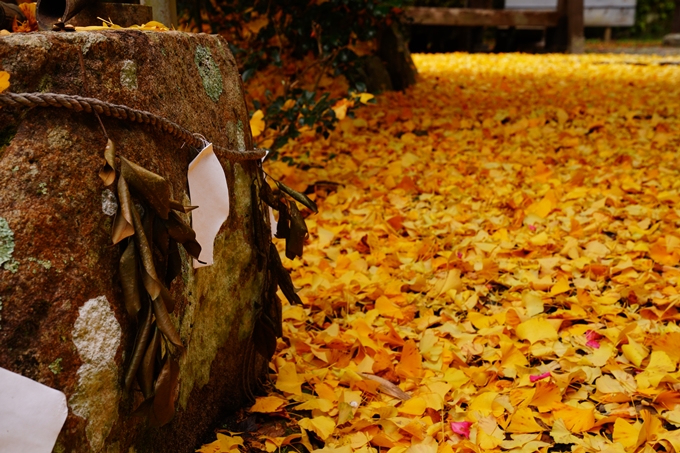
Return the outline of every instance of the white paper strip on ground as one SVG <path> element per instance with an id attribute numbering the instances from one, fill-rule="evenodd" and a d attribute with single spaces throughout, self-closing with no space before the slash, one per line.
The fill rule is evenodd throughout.
<path id="1" fill-rule="evenodd" d="M 5 453 L 51 453 L 59 433 L 66 419 L 68 412 L 66 398 L 63 392 L 51 388 L 25 377 L 0 367 L 0 452 Z"/>

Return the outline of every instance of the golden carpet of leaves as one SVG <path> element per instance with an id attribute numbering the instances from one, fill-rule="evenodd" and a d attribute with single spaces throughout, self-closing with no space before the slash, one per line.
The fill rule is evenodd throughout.
<path id="1" fill-rule="evenodd" d="M 302 260 L 287 261 L 304 306 L 283 306 L 284 334 L 271 365 L 274 387 L 270 395 L 258 399 L 250 412 L 294 419 L 302 433 L 278 432 L 249 443 L 268 451 L 431 453 L 568 451 L 589 452 L 680 451 L 680 328 L 676 325 L 680 252 L 680 169 L 677 150 L 680 143 L 680 68 L 653 56 L 477 55 L 415 55 L 422 80 L 406 93 L 388 93 L 377 97 L 377 104 L 358 109 L 356 119 L 345 118 L 327 141 L 309 134 L 283 149 L 307 171 L 278 161 L 266 164 L 268 173 L 300 191 L 312 187 L 321 212 L 307 218 L 310 238 Z M 242 439 L 219 434 L 220 439 L 200 451 L 233 451 Z"/>

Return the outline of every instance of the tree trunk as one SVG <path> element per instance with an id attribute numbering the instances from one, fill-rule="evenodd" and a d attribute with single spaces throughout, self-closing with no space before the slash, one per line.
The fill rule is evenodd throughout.
<path id="1" fill-rule="evenodd" d="M 123 374 L 131 355 L 137 327 L 126 312 L 119 275 L 120 246 L 112 246 L 110 206 L 113 196 L 98 177 L 107 140 L 95 115 L 54 108 L 0 108 L 0 366 L 65 392 L 70 411 L 54 450 L 58 452 L 192 452 L 222 417 L 245 403 L 244 390 L 250 383 L 243 371 L 251 362 L 254 315 L 268 286 L 263 256 L 252 225 L 267 226 L 250 204 L 252 181 L 263 181 L 258 161 L 235 163 L 218 154 L 229 184 L 231 212 L 215 240 L 214 265 L 193 270 L 190 259 L 180 245 L 181 272 L 168 289 L 177 302 L 171 319 L 186 349 L 179 354 L 179 392 L 174 420 L 160 428 L 151 428 L 145 419 L 131 416 L 143 399 L 135 385 L 130 392 L 123 389 Z M 120 31 L 16 34 L 0 38 L 0 69 L 10 73 L 10 92 L 48 92 L 85 96 L 148 111 L 166 118 L 224 148 L 241 151 L 252 148 L 249 121 L 237 67 L 225 41 L 217 36 L 171 32 Z M 102 116 L 101 120 L 119 155 L 169 180 L 172 198 L 188 205 L 187 167 L 197 152 L 182 141 L 144 125 Z M 255 375 L 265 372 L 267 360 L 258 355 Z M 188 214 L 179 215 L 188 222 Z"/>
<path id="2" fill-rule="evenodd" d="M 408 43 L 399 27 L 395 22 L 384 28 L 381 32 L 379 47 L 379 56 L 385 64 L 385 68 L 390 76 L 392 88 L 401 92 L 416 82 L 417 70 L 413 61 L 408 47 Z"/>

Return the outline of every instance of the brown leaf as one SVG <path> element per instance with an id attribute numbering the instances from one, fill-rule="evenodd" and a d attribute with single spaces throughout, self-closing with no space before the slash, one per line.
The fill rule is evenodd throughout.
<path id="1" fill-rule="evenodd" d="M 196 240 L 196 234 L 192 228 L 184 222 L 178 214 L 171 211 L 166 222 L 167 230 L 170 236 L 176 241 L 181 244 L 190 255 L 198 260 L 201 250 L 201 246 Z"/>
<path id="2" fill-rule="evenodd" d="M 275 181 L 280 190 L 281 190 L 297 201 L 311 210 L 316 213 L 318 212 L 318 208 L 315 202 L 305 195 L 292 189 L 279 181 Z"/>
<path id="3" fill-rule="evenodd" d="M 402 390 L 396 385 L 389 381 L 381 377 L 372 374 L 364 373 L 360 373 L 364 378 L 380 383 L 379 390 L 388 395 L 405 401 L 410 399 L 412 397 L 410 395 Z"/>
<path id="4" fill-rule="evenodd" d="M 135 341 L 129 365 L 126 370 L 124 380 L 126 389 L 129 390 L 142 360 L 150 339 L 152 330 L 152 312 L 151 307 L 147 307 L 142 318 L 139 322 L 137 335 Z"/>
<path id="5" fill-rule="evenodd" d="M 99 176 L 102 180 L 105 186 L 109 186 L 114 182 L 116 174 L 115 167 L 115 146 L 113 142 L 109 138 L 105 150 L 104 159 L 105 161 L 103 166 L 99 172 Z"/>
<path id="6" fill-rule="evenodd" d="M 121 257 L 119 265 L 119 271 L 125 303 L 126 309 L 130 317 L 134 319 L 141 308 L 140 291 L 140 281 L 137 255 L 134 242 L 129 241 L 127 246 Z"/>
<path id="7" fill-rule="evenodd" d="M 306 224 L 302 216 L 295 203 L 290 203 L 291 225 L 291 230 L 286 242 L 286 257 L 293 259 L 296 257 L 302 257 L 304 241 L 308 232 Z"/>
<path id="8" fill-rule="evenodd" d="M 153 335 L 145 352 L 137 374 L 140 387 L 145 398 L 150 398 L 153 394 L 153 389 L 154 367 L 158 350 L 160 347 L 160 339 L 161 341 L 159 330 L 155 324 L 152 328 Z"/>
<path id="9" fill-rule="evenodd" d="M 181 339 L 170 318 L 168 312 L 166 305 L 164 302 L 162 297 L 158 297 L 153 300 L 153 309 L 157 324 L 159 328 L 166 338 L 173 344 L 181 348 L 183 347 Z"/>
<path id="10" fill-rule="evenodd" d="M 276 233 L 276 237 L 282 239 L 288 239 L 290 235 L 290 221 L 291 219 L 288 208 L 285 204 L 281 203 L 281 208 L 279 211 L 279 216 Z"/>
<path id="11" fill-rule="evenodd" d="M 155 385 L 155 396 L 153 402 L 153 416 L 150 421 L 151 425 L 157 427 L 163 426 L 171 421 L 175 413 L 175 406 L 179 391 L 179 366 L 176 360 L 168 355 L 166 358 Z"/>
<path id="12" fill-rule="evenodd" d="M 169 201 L 169 205 L 170 209 L 181 212 L 185 213 L 189 213 L 199 207 L 197 206 L 185 206 L 181 203 L 177 201 L 170 199 Z"/>
<path id="13" fill-rule="evenodd" d="M 252 338 L 256 349 L 258 353 L 268 360 L 272 357 L 276 350 L 276 338 L 275 327 L 272 320 L 262 312 L 255 322 Z"/>
<path id="14" fill-rule="evenodd" d="M 282 264 L 278 251 L 275 245 L 271 243 L 270 250 L 270 264 L 272 272 L 275 275 L 278 285 L 286 298 L 291 304 L 298 304 L 302 305 L 302 301 L 297 294 L 289 273 Z"/>
<path id="15" fill-rule="evenodd" d="M 117 212 L 114 221 L 112 231 L 112 241 L 115 245 L 125 238 L 133 235 L 134 231 L 132 215 L 132 211 L 135 209 L 133 204 L 127 184 L 124 178 L 120 176 L 117 189 L 119 203 Z"/>
<path id="16" fill-rule="evenodd" d="M 147 200 L 152 207 L 163 219 L 167 219 L 170 208 L 170 187 L 168 183 L 164 178 L 137 165 L 121 157 L 121 175 L 126 178 L 128 182 L 143 198 Z"/>
<path id="17" fill-rule="evenodd" d="M 135 240 L 142 264 L 142 280 L 145 288 L 152 299 L 156 299 L 160 293 L 161 285 L 157 276 L 154 263 L 152 251 L 146 236 L 139 214 L 134 206 L 131 206 L 130 211 L 135 232 Z M 129 199 L 131 198 L 126 184 L 124 184 L 123 196 Z M 125 180 L 122 176 L 118 180 Z"/>

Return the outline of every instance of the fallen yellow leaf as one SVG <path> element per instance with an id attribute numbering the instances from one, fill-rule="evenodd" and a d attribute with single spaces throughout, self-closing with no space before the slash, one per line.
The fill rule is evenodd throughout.
<path id="1" fill-rule="evenodd" d="M 253 115 L 250 120 L 250 126 L 251 132 L 253 137 L 257 137 L 261 135 L 265 128 L 265 123 L 263 119 L 265 114 L 261 110 L 257 110 Z"/>

